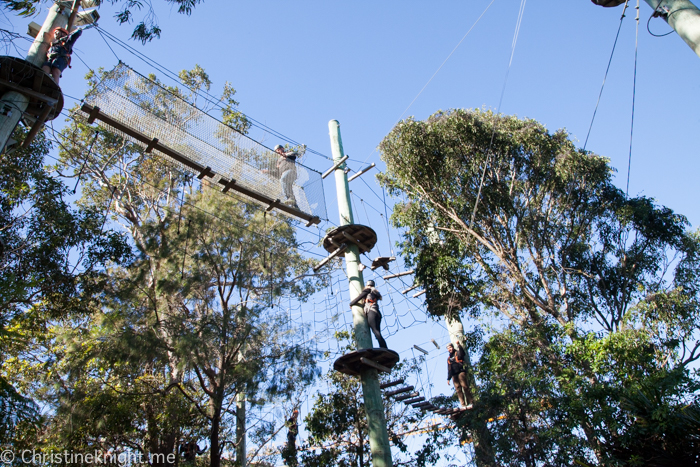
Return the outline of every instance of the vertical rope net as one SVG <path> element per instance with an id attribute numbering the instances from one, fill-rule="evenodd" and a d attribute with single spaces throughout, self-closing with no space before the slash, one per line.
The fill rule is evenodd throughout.
<path id="1" fill-rule="evenodd" d="M 155 148 L 152 153 L 198 176 L 202 176 L 192 166 L 212 169 L 206 175 L 213 179 L 214 186 L 225 185 L 228 180 L 235 180 L 235 185 L 268 199 L 285 201 L 291 190 L 292 196 L 288 203 L 307 215 L 327 220 L 327 215 L 321 173 L 300 164 L 289 161 L 280 164 L 280 156 L 258 142 L 228 126 L 189 103 L 177 92 L 166 88 L 154 81 L 139 74 L 121 62 L 106 76 L 85 99 L 85 103 L 99 108 L 102 113 L 127 128 L 135 130 L 184 156 L 190 164 L 184 164 Z M 117 132 L 145 148 L 145 143 L 126 134 L 117 128 Z M 268 205 L 267 201 L 239 194 L 257 204 Z"/>

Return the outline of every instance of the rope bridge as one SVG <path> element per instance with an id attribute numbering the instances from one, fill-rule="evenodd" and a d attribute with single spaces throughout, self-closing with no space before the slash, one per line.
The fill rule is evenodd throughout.
<path id="1" fill-rule="evenodd" d="M 87 95 L 81 109 L 89 115 L 88 124 L 99 120 L 125 137 L 145 147 L 147 153 L 153 153 L 202 179 L 206 177 L 224 192 L 235 191 L 245 199 L 307 221 L 307 225 L 316 224 L 327 217 L 321 173 L 295 162 L 296 179 L 291 183 L 295 203 L 281 203 L 283 189 L 278 168 L 279 155 L 271 151 L 260 143 L 224 124 L 152 80 L 139 74 L 121 62 Z"/>

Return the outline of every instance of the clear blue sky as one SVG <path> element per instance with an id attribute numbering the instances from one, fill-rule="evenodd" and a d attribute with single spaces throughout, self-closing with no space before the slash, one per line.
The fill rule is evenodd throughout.
<path id="1" fill-rule="evenodd" d="M 426 2 L 410 1 L 309 2 L 209 0 L 196 7 L 190 17 L 179 15 L 161 0 L 153 0 L 162 30 L 162 38 L 146 45 L 130 44 L 173 72 L 200 64 L 214 81 L 212 94 L 218 94 L 226 80 L 236 88 L 241 111 L 322 153 L 330 155 L 327 121 L 339 119 L 345 150 L 355 160 L 373 162 L 383 169 L 375 148 L 415 99 L 405 115 L 423 119 L 439 109 L 481 107 L 496 109 L 503 88 L 519 9 L 520 0 L 497 0 L 416 100 L 420 91 L 486 8 L 491 0 Z M 605 9 L 586 0 L 544 1 L 527 1 L 500 112 L 537 119 L 553 130 L 565 127 L 583 146 L 619 24 L 622 7 Z M 644 194 L 688 217 L 694 227 L 700 225 L 700 209 L 696 204 L 700 111 L 700 60 L 675 33 L 662 38 L 652 37 L 645 27 L 652 10 L 642 0 L 639 38 L 635 122 L 629 194 Z M 635 39 L 635 8 L 627 13 L 587 149 L 610 158 L 617 171 L 617 186 L 625 188 L 628 166 Z M 414 342 L 425 347 L 430 335 L 445 344 L 445 331 L 436 324 L 401 330 L 412 321 L 405 309 L 420 310 L 421 300 L 384 303 L 385 321 L 392 327 L 388 344 L 407 357 Z M 77 54 L 90 68 L 112 68 L 117 60 L 95 29 L 87 31 L 77 44 Z M 67 95 L 83 97 L 85 66 L 76 58 L 60 83 Z M 107 4 L 101 10 L 100 26 L 125 41 L 131 34 L 130 26 L 117 26 Z M 443 362 L 432 349 L 429 367 L 438 382 L 432 394 L 445 392 Z M 111 44 L 120 59 L 144 74 L 155 71 L 123 49 Z M 389 250 L 379 215 L 368 207 L 369 221 L 379 235 L 382 254 Z M 357 195 L 383 212 L 378 200 L 365 185 L 355 180 L 351 185 Z M 338 223 L 333 177 L 325 185 L 330 220 Z M 24 33 L 28 20 L 7 16 L 3 27 Z M 307 156 L 304 163 L 322 172 L 331 164 L 317 156 Z M 652 19 L 650 29 L 658 35 L 671 30 L 661 19 Z M 368 218 L 358 204 L 359 220 L 364 223 Z M 372 177 L 365 175 L 365 180 L 380 194 Z M 353 161 L 350 167 L 357 171 L 364 164 Z M 41 24 L 45 14 L 32 19 Z M 342 302 L 348 297 L 343 284 Z"/>
<path id="2" fill-rule="evenodd" d="M 187 17 L 178 14 L 161 0 L 153 0 L 163 36 L 145 46 L 130 44 L 174 72 L 200 64 L 214 81 L 213 94 L 228 80 L 237 89 L 241 110 L 278 131 L 329 155 L 327 120 L 339 119 L 346 152 L 356 159 L 380 162 L 374 149 L 491 1 L 487 0 L 431 2 L 362 2 L 204 1 Z M 608 61 L 622 8 L 601 8 L 586 0 L 558 2 L 527 2 L 503 101 L 501 112 L 537 119 L 553 130 L 566 127 L 583 145 Z M 689 188 L 694 185 L 699 122 L 700 59 L 674 34 L 661 38 L 651 37 L 645 27 L 652 10 L 642 0 L 640 30 L 635 125 L 630 194 L 643 193 L 685 215 L 697 226 L 700 218 Z M 503 87 L 520 0 L 496 0 L 486 14 L 406 113 L 422 119 L 439 109 L 474 107 L 496 108 Z M 629 146 L 635 31 L 633 7 L 627 13 L 588 148 L 610 158 L 619 172 L 619 186 L 625 186 Z M 111 68 L 117 60 L 96 31 L 88 31 L 77 44 L 77 54 L 91 67 Z M 61 81 L 66 94 L 82 97 L 85 66 L 76 59 Z M 131 33 L 130 26 L 117 26 L 106 4 L 99 25 L 126 41 Z M 138 59 L 112 44 L 119 58 L 143 74 L 153 71 Z M 23 33 L 28 20 L 8 16 L 9 27 Z M 652 19 L 650 28 L 657 34 L 671 30 L 661 19 Z M 325 162 L 310 157 L 305 162 L 323 171 Z M 332 190 L 328 190 L 328 205 L 333 205 Z M 44 12 L 32 20 L 43 22 Z"/>

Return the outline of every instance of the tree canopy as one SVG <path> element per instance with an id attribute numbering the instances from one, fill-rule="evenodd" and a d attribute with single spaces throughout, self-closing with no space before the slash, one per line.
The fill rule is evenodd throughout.
<path id="1" fill-rule="evenodd" d="M 130 24 L 137 20 L 131 38 L 145 43 L 160 37 L 161 32 L 152 2 L 145 0 L 99 0 L 94 3 L 99 5 L 108 3 L 114 5 L 119 5 L 120 10 L 115 14 L 115 18 L 119 24 Z M 0 6 L 21 16 L 31 16 L 37 14 L 42 6 L 51 6 L 52 2 L 45 0 L 0 0 Z M 195 7 L 204 0 L 164 0 L 166 3 L 177 7 L 177 12 L 181 14 L 190 15 Z M 135 12 L 143 11 L 141 19 L 135 20 Z"/>
<path id="2" fill-rule="evenodd" d="M 695 392 L 700 381 L 691 366 L 700 356 L 698 292 L 698 235 L 687 230 L 687 219 L 645 197 L 630 197 L 614 186 L 608 159 L 576 148 L 564 129 L 552 133 L 536 121 L 479 110 L 453 110 L 437 113 L 424 121 L 402 120 L 379 146 L 388 171 L 380 178 L 392 194 L 406 197 L 394 209 L 393 222 L 405 230 L 402 246 L 407 261 L 416 267 L 417 280 L 425 286 L 429 312 L 437 316 L 460 314 L 498 324 L 485 328 L 485 338 L 470 349 L 481 358 L 476 366 L 479 400 L 475 412 L 465 420 L 488 419 L 498 462 L 532 465 L 543 462 L 601 464 L 686 459 L 688 449 L 698 449 L 700 423 Z"/>
<path id="3" fill-rule="evenodd" d="M 127 262 L 131 259 L 131 250 L 123 236 L 104 228 L 105 215 L 100 209 L 73 207 L 65 200 L 71 194 L 64 183 L 43 166 L 51 144 L 41 134 L 25 149 L 17 149 L 0 157 L 0 310 L 0 358 L 5 364 L 25 355 L 31 341 L 41 334 L 52 321 L 58 319 L 78 319 L 90 313 L 96 303 L 96 298 L 106 279 L 106 267 Z M 38 408 L 32 400 L 26 397 L 26 387 L 17 387 L 16 382 L 3 373 L 0 377 L 0 444 L 15 436 L 15 426 L 38 421 Z M 14 134 L 22 142 L 26 133 L 20 128 Z"/>
<path id="4" fill-rule="evenodd" d="M 36 235 L 36 246 L 54 255 L 56 276 L 33 280 L 45 270 L 22 262 L 12 238 L 13 257 L 29 274 L 27 282 L 39 290 L 28 311 L 41 310 L 42 321 L 32 322 L 30 313 L 16 312 L 22 339 L 22 349 L 4 344 L 0 396 L 11 401 L 14 412 L 7 417 L 18 428 L 9 433 L 9 444 L 18 450 L 25 447 L 51 451 L 134 453 L 145 459 L 155 455 L 152 465 L 171 466 L 181 461 L 190 463 L 206 453 L 213 467 L 232 457 L 242 463 L 242 456 L 262 463 L 278 456 L 267 448 L 284 425 L 275 412 L 298 404 L 302 393 L 318 375 L 315 355 L 279 304 L 281 298 L 304 301 L 324 278 L 307 273 L 311 263 L 298 250 L 293 221 L 272 214 L 214 189 L 105 127 L 96 128 L 75 117 L 60 134 L 59 163 L 53 168 L 65 179 L 77 179 L 82 187 L 75 220 L 49 191 L 6 184 L 9 195 L 23 194 L 18 204 L 8 197 L 8 206 L 15 209 L 16 226 Z M 64 288 L 62 272 L 76 263 L 65 259 L 70 247 L 81 247 L 78 265 L 85 257 L 89 290 Z M 34 217 L 18 215 L 31 199 L 29 195 L 55 200 L 34 210 L 50 220 L 56 215 L 72 229 L 62 226 L 64 237 L 52 238 L 53 222 L 30 224 Z M 192 88 L 164 90 L 195 101 L 197 92 L 211 84 L 204 70 L 198 67 L 180 74 Z M 244 133 L 249 123 L 234 111 L 233 88 L 226 84 L 223 114 Z M 30 426 L 20 426 L 19 418 L 37 420 L 36 402 L 46 409 L 43 417 Z M 108 231 L 93 239 L 77 227 Z M 126 233 L 118 236 L 105 228 L 112 225 Z M 169 112 L 166 98 L 156 112 Z M 69 286 L 83 285 L 73 274 Z M 3 383 L 8 380 L 15 382 L 16 392 Z M 4 280 L 1 285 L 8 290 L 14 281 Z M 35 325 L 32 335 L 22 325 Z M 45 173 L 35 161 L 37 176 Z M 116 261 L 125 255 L 130 261 Z M 89 75 L 92 84 L 98 75 Z"/>

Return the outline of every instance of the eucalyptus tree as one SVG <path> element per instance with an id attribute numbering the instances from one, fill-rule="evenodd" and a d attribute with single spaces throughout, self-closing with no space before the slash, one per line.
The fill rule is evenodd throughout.
<path id="1" fill-rule="evenodd" d="M 584 462 L 610 465 L 632 461 L 651 462 L 655 457 L 682 460 L 698 442 L 696 401 L 697 377 L 691 366 L 700 357 L 698 293 L 698 236 L 687 231 L 687 219 L 645 197 L 629 197 L 614 186 L 608 159 L 576 148 L 564 129 L 551 133 L 537 121 L 476 110 L 438 112 L 425 121 L 406 120 L 399 123 L 379 146 L 388 169 L 381 182 L 395 195 L 405 197 L 395 208 L 393 222 L 406 230 L 402 248 L 407 260 L 416 266 L 417 279 L 426 285 L 428 310 L 436 316 L 453 313 L 496 318 L 505 325 L 487 329 L 487 339 L 476 348 L 481 354 L 477 371 L 479 402 L 464 422 L 486 429 L 493 437 L 492 455 L 484 455 L 482 461 L 523 464 Z"/>
<path id="2" fill-rule="evenodd" d="M 89 313 L 105 279 L 105 265 L 128 261 L 131 250 L 122 235 L 103 229 L 104 213 L 94 208 L 72 208 L 66 200 L 70 191 L 57 176 L 43 165 L 51 145 L 41 133 L 27 148 L 4 154 L 0 157 L 0 271 L 0 359 L 3 363 L 0 378 L 0 444 L 15 444 L 18 434 L 15 429 L 19 424 L 29 429 L 40 420 L 38 407 L 29 396 L 29 388 L 17 382 L 8 366 L 13 362 L 22 362 L 30 356 L 33 341 L 42 338 L 45 328 L 58 319 L 79 318 Z M 20 129 L 15 134 L 21 142 L 24 137 L 24 132 Z"/>
<path id="3" fill-rule="evenodd" d="M 282 296 L 303 300 L 314 290 L 319 279 L 307 274 L 310 262 L 298 252 L 293 221 L 274 216 L 203 184 L 195 186 L 193 178 L 104 127 L 96 130 L 77 116 L 62 133 L 61 168 L 64 175 L 82 180 L 81 205 L 110 211 L 110 220 L 121 225 L 130 237 L 137 255 L 130 267 L 113 269 L 110 282 L 103 287 L 102 308 L 80 327 L 55 329 L 56 370 L 45 381 L 67 372 L 70 377 L 61 379 L 61 389 L 50 395 L 56 408 L 55 436 L 46 442 L 66 445 L 66 439 L 81 440 L 85 450 L 97 444 L 107 449 L 164 455 L 176 454 L 179 444 L 201 441 L 209 452 L 211 466 L 218 466 L 226 452 L 235 451 L 239 464 L 244 456 L 259 457 L 282 425 L 270 415 L 270 406 L 294 399 L 317 371 L 312 351 L 297 338 L 298 328 L 292 326 L 277 303 Z M 193 94 L 210 85 L 207 75 L 199 68 L 182 74 L 194 87 Z M 234 112 L 233 89 L 227 86 L 226 116 L 246 130 L 247 120 Z M 246 450 L 246 436 L 253 441 L 254 449 Z M 88 76 L 94 86 L 99 76 Z"/>

